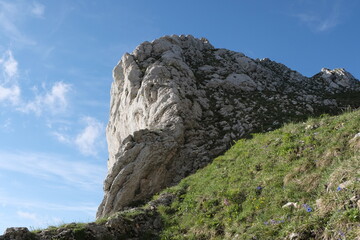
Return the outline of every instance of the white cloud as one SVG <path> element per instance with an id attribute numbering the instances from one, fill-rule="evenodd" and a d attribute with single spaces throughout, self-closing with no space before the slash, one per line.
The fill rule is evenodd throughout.
<path id="1" fill-rule="evenodd" d="M 322 20 L 318 25 L 317 28 L 320 31 L 326 31 L 335 27 L 340 23 L 340 20 L 337 15 L 334 14 L 327 18 Z"/>
<path id="2" fill-rule="evenodd" d="M 306 8 L 300 13 L 294 14 L 294 17 L 298 18 L 301 22 L 305 24 L 311 29 L 316 32 L 321 32 L 328 31 L 338 26 L 341 22 L 343 6 L 341 5 L 342 1 L 341 0 L 327 1 L 322 1 L 316 2 L 308 0 L 309 1 L 300 1 L 298 7 Z"/>
<path id="3" fill-rule="evenodd" d="M 71 90 L 71 85 L 63 82 L 55 82 L 52 87 L 48 90 L 44 85 L 42 93 L 36 92 L 34 99 L 26 101 L 21 99 L 21 89 L 19 84 L 17 80 L 19 75 L 18 64 L 17 60 L 15 59 L 11 50 L 7 50 L 0 59 L 0 74 L 3 76 L 0 79 L 0 103 L 8 101 L 9 102 L 16 106 L 16 109 L 22 112 L 27 113 L 31 112 L 37 114 L 35 115 L 40 115 L 44 112 L 49 112 L 53 114 L 57 114 L 65 112 L 67 110 L 69 103 L 69 93 Z M 36 87 L 33 88 L 37 89 Z"/>
<path id="4" fill-rule="evenodd" d="M 54 124 L 49 124 L 48 127 L 55 129 L 50 133 L 60 142 L 77 148 L 79 152 L 86 156 L 92 156 L 96 157 L 99 151 L 103 150 L 105 143 L 105 131 L 104 124 L 96 119 L 92 117 L 87 116 L 80 119 L 80 123 L 84 126 L 81 131 L 77 134 L 73 134 L 69 133 L 72 129 L 67 125 L 70 123 L 61 123 L 60 127 L 57 128 L 52 125 Z"/>
<path id="5" fill-rule="evenodd" d="M 11 78 L 15 77 L 18 73 L 18 63 L 14 58 L 12 53 L 9 49 L 7 52 L 6 50 L 6 59 L 2 59 L 2 60 L 0 63 L 2 62 L 3 68 L 7 78 Z"/>
<path id="6" fill-rule="evenodd" d="M 45 6 L 37 2 L 34 2 L 30 10 L 31 12 L 35 17 L 42 18 L 44 17 L 45 10 Z"/>
<path id="7" fill-rule="evenodd" d="M 103 124 L 96 120 L 96 119 L 89 117 L 85 117 L 82 119 L 86 124 L 86 126 L 83 131 L 76 136 L 75 143 L 79 149 L 82 154 L 87 155 L 91 155 L 96 156 L 98 151 L 97 148 L 99 148 L 99 144 L 98 144 L 101 140 L 101 136 L 103 135 L 104 129 Z"/>
<path id="8" fill-rule="evenodd" d="M 321 17 L 320 15 L 311 14 L 307 13 L 303 13 L 301 14 L 297 14 L 296 17 L 302 22 L 306 24 L 312 29 L 318 32 L 323 32 L 331 29 L 337 26 L 340 22 L 338 15 L 334 14 L 325 17 Z"/>
<path id="9" fill-rule="evenodd" d="M 49 93 L 45 94 L 44 98 L 44 102 L 53 112 L 58 110 L 59 109 L 61 110 L 67 107 L 68 104 L 67 95 L 71 88 L 71 86 L 62 82 L 56 82 Z"/>
<path id="10" fill-rule="evenodd" d="M 25 103 L 18 107 L 18 111 L 19 110 L 26 113 L 32 112 L 40 116 L 44 111 L 49 111 L 53 114 L 57 114 L 65 112 L 69 104 L 68 99 L 68 95 L 71 90 L 71 85 L 61 82 L 56 82 L 50 90 L 45 90 L 45 93 L 41 94 L 37 93 L 34 100 Z"/>
<path id="11" fill-rule="evenodd" d="M 106 171 L 101 165 L 92 164 L 85 162 L 67 160 L 60 156 L 40 153 L 24 152 L 0 152 L 0 169 L 10 171 L 17 172 L 23 174 L 30 175 L 36 178 L 54 181 L 58 181 L 64 184 L 84 189 L 92 189 L 96 186 L 101 185 Z"/>
<path id="12" fill-rule="evenodd" d="M 19 87 L 15 85 L 11 87 L 7 88 L 0 85 L 0 102 L 6 101 L 10 101 L 13 105 L 15 105 L 19 102 L 20 96 L 20 89 Z"/>
<path id="13" fill-rule="evenodd" d="M 17 77 L 18 73 L 18 63 L 14 58 L 12 52 L 9 50 L 3 54 L 2 58 L 0 58 L 0 72 L 2 76 L 0 80 L 0 103 L 3 102 L 8 101 L 14 105 L 16 105 L 20 100 L 20 92 L 21 94 L 20 88 L 18 85 L 16 77 Z"/>

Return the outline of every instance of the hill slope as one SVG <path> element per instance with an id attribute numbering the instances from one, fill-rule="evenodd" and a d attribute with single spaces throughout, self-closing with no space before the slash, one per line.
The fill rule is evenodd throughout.
<path id="1" fill-rule="evenodd" d="M 224 155 L 217 158 L 210 164 L 196 173 L 184 179 L 177 185 L 164 191 L 145 206 L 134 208 L 119 212 L 108 218 L 99 219 L 96 223 L 82 224 L 69 224 L 30 233 L 23 229 L 9 229 L 8 233 L 0 237 L 1 240 L 15 239 L 18 235 L 22 239 L 175 239 L 319 239 L 359 239 L 360 229 L 360 110 L 333 117 L 326 115 L 319 118 L 313 118 L 303 123 L 292 123 L 272 132 L 253 135 L 251 139 L 244 139 L 237 142 Z"/>
<path id="2" fill-rule="evenodd" d="M 225 155 L 217 158 L 208 166 L 182 181 L 178 185 L 165 191 L 177 195 L 171 206 L 163 206 L 159 209 L 165 221 L 165 228 L 161 235 L 163 239 L 360 239 L 360 227 L 360 110 L 335 117 L 325 117 L 309 120 L 305 123 L 291 124 L 269 133 L 253 135 L 252 139 L 238 141 Z"/>

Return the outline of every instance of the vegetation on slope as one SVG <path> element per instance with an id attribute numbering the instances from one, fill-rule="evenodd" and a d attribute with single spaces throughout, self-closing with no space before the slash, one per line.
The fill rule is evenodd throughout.
<path id="1" fill-rule="evenodd" d="M 160 206 L 158 210 L 163 218 L 165 226 L 160 239 L 324 239 L 356 239 L 360 234 L 360 136 L 360 110 L 334 117 L 324 116 L 314 119 L 309 119 L 306 123 L 290 124 L 272 132 L 253 135 L 253 139 L 244 139 L 239 141 L 224 155 L 216 159 L 209 165 L 195 174 L 183 180 L 176 186 L 168 189 L 164 192 L 175 194 L 175 199 L 170 206 Z"/>
<path id="2" fill-rule="evenodd" d="M 256 239 L 260 240 L 289 239 L 338 239 L 342 240 L 359 239 L 360 233 L 360 110 L 333 117 L 325 115 L 319 118 L 313 118 L 304 123 L 290 124 L 272 132 L 253 135 L 251 139 L 240 140 L 224 155 L 217 158 L 209 165 L 181 181 L 178 185 L 166 190 L 145 206 L 127 210 L 89 224 L 69 224 L 23 234 L 30 236 L 22 239 L 172 239 Z M 0 239 L 13 239 L 10 233 L 0 237 Z"/>

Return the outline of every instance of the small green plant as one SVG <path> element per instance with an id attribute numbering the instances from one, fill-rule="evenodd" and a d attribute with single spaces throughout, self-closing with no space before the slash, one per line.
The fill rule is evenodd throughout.
<path id="1" fill-rule="evenodd" d="M 344 212 L 344 214 L 349 221 L 352 222 L 360 222 L 360 213 L 359 209 L 355 208 L 351 208 L 353 209 L 349 209 Z"/>
<path id="2" fill-rule="evenodd" d="M 102 225 L 105 224 L 108 220 L 108 218 L 106 217 L 102 217 L 104 218 L 100 218 L 95 221 L 95 223 L 100 224 L 98 225 Z"/>

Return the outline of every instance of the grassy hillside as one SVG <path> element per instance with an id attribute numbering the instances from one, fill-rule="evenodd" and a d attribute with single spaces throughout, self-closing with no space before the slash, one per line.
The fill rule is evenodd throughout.
<path id="1" fill-rule="evenodd" d="M 263 240 L 290 239 L 294 240 L 323 239 L 337 239 L 344 240 L 359 239 L 360 233 L 360 110 L 333 117 L 327 116 L 311 119 L 304 123 L 290 124 L 272 132 L 253 135 L 252 139 L 244 139 L 236 142 L 226 154 L 217 158 L 209 165 L 195 174 L 182 180 L 178 185 L 164 191 L 146 206 L 130 209 L 88 224 L 74 223 L 31 232 L 17 233 L 22 235 L 21 239 L 58 239 L 62 240 L 121 239 L 197 239 L 252 239 Z M 5 240 L 12 239 L 12 232 L 0 237 Z"/>
<path id="2" fill-rule="evenodd" d="M 160 206 L 158 210 L 166 223 L 160 239 L 330 239 L 357 239 L 360 233 L 360 133 L 360 110 L 334 117 L 324 116 L 314 119 L 309 119 L 306 123 L 289 124 L 273 132 L 253 135 L 252 139 L 240 140 L 224 155 L 215 159 L 213 163 L 184 180 L 177 186 L 168 189 L 164 192 L 175 194 L 176 198 L 170 206 Z"/>

